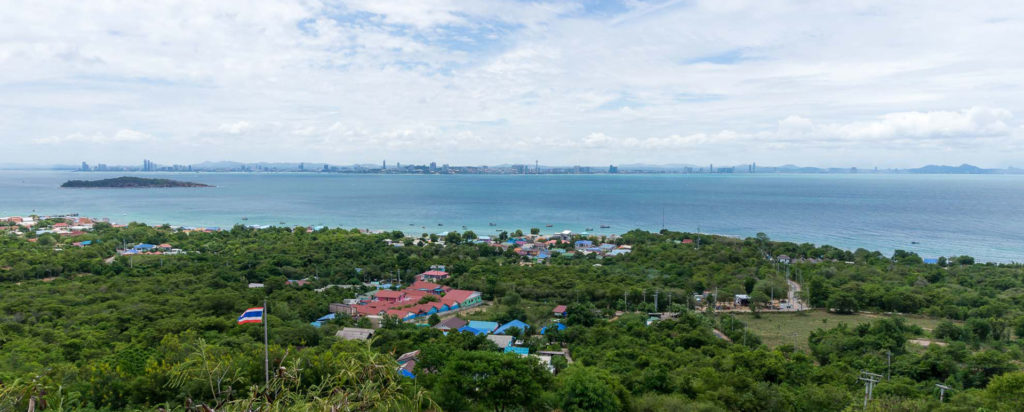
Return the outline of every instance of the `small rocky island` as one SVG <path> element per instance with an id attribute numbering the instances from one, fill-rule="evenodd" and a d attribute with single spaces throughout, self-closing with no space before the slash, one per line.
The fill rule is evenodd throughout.
<path id="1" fill-rule="evenodd" d="M 172 179 L 157 179 L 123 176 L 121 177 L 91 181 L 83 180 L 69 180 L 61 185 L 62 188 L 170 188 L 193 187 L 212 187 L 212 186 L 200 183 L 171 180 Z"/>

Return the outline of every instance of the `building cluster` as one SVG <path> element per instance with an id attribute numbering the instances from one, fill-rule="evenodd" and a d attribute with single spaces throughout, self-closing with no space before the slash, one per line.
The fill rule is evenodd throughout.
<path id="1" fill-rule="evenodd" d="M 612 235 L 604 238 L 603 243 L 591 238 L 585 239 L 567 230 L 559 233 L 547 235 L 527 235 L 516 237 L 503 241 L 496 241 L 487 236 L 482 236 L 475 240 L 476 243 L 488 244 L 504 250 L 510 250 L 519 255 L 534 260 L 542 261 L 556 254 L 570 256 L 584 256 L 593 254 L 600 258 L 604 257 L 617 256 L 630 253 L 632 249 L 631 245 L 620 245 L 606 242 L 614 242 L 618 236 Z"/>
<path id="2" fill-rule="evenodd" d="M 543 335 L 552 330 L 562 331 L 567 327 L 561 322 L 556 320 L 548 326 L 543 327 L 538 331 L 525 322 L 516 319 L 501 325 L 497 322 L 476 320 L 467 320 L 454 316 L 443 320 L 432 327 L 446 333 L 471 333 L 475 335 L 482 335 L 492 342 L 504 353 L 513 353 L 522 357 L 531 356 L 537 357 L 550 371 L 554 372 L 550 357 L 557 355 L 568 357 L 567 351 L 539 351 L 533 354 L 523 339 L 533 333 Z M 404 377 L 415 378 L 414 369 L 420 352 L 417 350 L 403 354 L 398 357 L 399 371 Z M 373 337 L 375 330 L 366 328 L 346 327 L 337 332 L 336 336 L 344 340 L 366 340 Z M 566 316 L 566 306 L 560 305 L 552 309 L 552 315 L 557 318 Z"/>
<path id="3" fill-rule="evenodd" d="M 175 248 L 170 244 L 165 243 L 157 245 L 144 243 L 140 243 L 129 248 L 119 249 L 116 251 L 121 255 L 173 255 L 186 254 L 186 252 L 178 248 Z"/>
<path id="4" fill-rule="evenodd" d="M 477 291 L 455 289 L 424 280 L 417 280 L 401 290 L 379 289 L 359 298 L 347 299 L 343 302 L 330 304 L 329 309 L 331 313 L 316 321 L 320 322 L 333 318 L 333 314 L 343 313 L 353 317 L 366 317 L 379 318 L 385 316 L 393 316 L 406 322 L 436 314 L 443 314 L 482 304 L 482 294 Z M 448 277 L 448 273 L 436 269 L 419 274 L 418 279 L 429 279 L 440 280 Z M 320 326 L 316 322 L 313 326 Z"/>
<path id="5" fill-rule="evenodd" d="M 80 217 L 76 215 L 59 215 L 55 216 L 18 216 L 0 217 L 0 233 L 5 232 L 9 234 L 21 234 L 33 232 L 37 235 L 46 234 L 48 233 L 61 236 L 78 236 L 92 229 L 97 220 L 85 217 Z M 104 219 L 100 221 L 108 221 Z"/>

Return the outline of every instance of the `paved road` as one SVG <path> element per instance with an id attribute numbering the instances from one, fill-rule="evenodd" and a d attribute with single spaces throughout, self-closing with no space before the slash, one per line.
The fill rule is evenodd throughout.
<path id="1" fill-rule="evenodd" d="M 791 303 L 792 307 L 787 309 L 781 309 L 781 311 L 798 311 L 803 310 L 807 307 L 806 303 L 801 300 L 797 299 L 797 292 L 801 291 L 801 286 L 796 282 L 792 280 L 787 280 L 789 287 L 788 298 L 788 302 Z"/>

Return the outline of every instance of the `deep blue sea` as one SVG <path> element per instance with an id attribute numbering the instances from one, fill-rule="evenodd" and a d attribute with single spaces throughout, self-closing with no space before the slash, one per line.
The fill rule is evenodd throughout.
<path id="1" fill-rule="evenodd" d="M 695 231 L 747 237 L 763 231 L 773 239 L 831 245 L 851 249 L 861 247 L 890 254 L 895 249 L 913 250 L 926 257 L 968 254 L 981 261 L 1024 262 L 1024 175 L 944 175 L 840 174 L 632 175 L 357 175 L 334 174 L 150 173 L 132 175 L 194 181 L 217 186 L 210 188 L 138 189 L 61 189 L 59 185 L 69 179 L 99 179 L 129 174 L 46 171 L 0 171 L 0 215 L 79 213 L 84 216 L 105 217 L 119 223 L 138 221 L 153 224 L 230 227 L 235 224 L 272 225 L 303 225 L 394 230 L 415 234 L 471 229 L 480 234 L 537 227 L 546 232 L 593 228 L 595 233 L 622 233 L 631 229 Z"/>

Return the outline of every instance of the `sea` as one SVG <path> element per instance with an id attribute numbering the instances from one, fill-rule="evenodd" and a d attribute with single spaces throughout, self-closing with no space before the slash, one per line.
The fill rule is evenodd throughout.
<path id="1" fill-rule="evenodd" d="M 969 254 L 981 262 L 1024 262 L 1024 175 L 798 174 L 614 174 L 572 175 L 418 175 L 275 173 L 129 173 L 0 170 L 0 216 L 74 213 L 118 223 L 139 222 L 180 226 L 229 228 L 236 225 L 318 226 L 400 231 L 413 235 L 471 230 L 480 235 L 492 235 L 504 230 L 540 228 L 543 234 L 567 230 L 600 234 L 621 234 L 633 229 L 656 231 L 662 229 L 746 237 L 762 232 L 775 240 L 831 245 L 847 249 L 878 250 L 889 256 L 896 249 L 913 251 L 926 258 Z M 125 175 L 193 181 L 216 186 L 208 188 L 101 189 L 61 189 L 60 184 L 71 179 L 93 180 Z"/>

